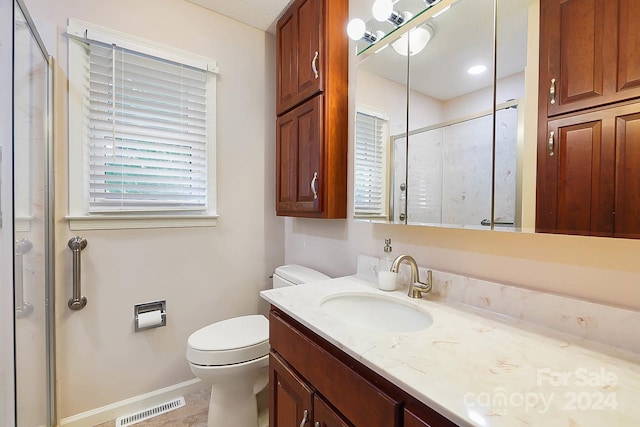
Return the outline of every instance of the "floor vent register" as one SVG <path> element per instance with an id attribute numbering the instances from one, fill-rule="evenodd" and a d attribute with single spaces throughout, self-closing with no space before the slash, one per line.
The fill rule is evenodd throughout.
<path id="1" fill-rule="evenodd" d="M 126 427 L 151 418 L 171 411 L 175 409 L 185 406 L 185 400 L 183 396 L 175 399 L 129 415 L 116 418 L 115 427 Z"/>

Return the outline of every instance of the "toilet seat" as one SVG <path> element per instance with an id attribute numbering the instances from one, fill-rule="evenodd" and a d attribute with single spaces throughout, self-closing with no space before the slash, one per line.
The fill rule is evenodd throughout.
<path id="1" fill-rule="evenodd" d="M 196 365 L 215 366 L 236 364 L 259 358 L 268 354 L 269 350 L 269 322 L 263 315 L 249 315 L 228 319 L 203 327 L 192 334 L 188 339 L 187 358 L 189 362 Z"/>

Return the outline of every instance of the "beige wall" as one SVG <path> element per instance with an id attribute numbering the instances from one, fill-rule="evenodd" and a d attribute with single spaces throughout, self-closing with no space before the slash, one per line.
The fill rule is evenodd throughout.
<path id="1" fill-rule="evenodd" d="M 181 0 L 112 0 L 108 2 L 96 0 L 28 0 L 28 6 L 56 60 L 55 103 L 56 277 L 58 417 L 64 418 L 193 378 L 185 358 L 187 336 L 198 328 L 224 318 L 266 310 L 266 305 L 259 300 L 258 291 L 270 286 L 269 274 L 283 261 L 283 221 L 274 215 L 275 115 L 274 109 L 275 75 L 273 36 Z M 67 213 L 67 53 L 66 24 L 69 16 L 215 59 L 220 71 L 217 87 L 218 226 L 213 228 L 95 231 L 71 232 L 64 217 Z M 89 246 L 82 253 L 83 294 L 88 298 L 88 306 L 81 311 L 72 312 L 66 307 L 71 291 L 71 253 L 67 246 L 68 239 L 77 234 L 87 238 Z M 167 299 L 168 326 L 138 333 L 133 333 L 133 304 L 160 299 Z"/>

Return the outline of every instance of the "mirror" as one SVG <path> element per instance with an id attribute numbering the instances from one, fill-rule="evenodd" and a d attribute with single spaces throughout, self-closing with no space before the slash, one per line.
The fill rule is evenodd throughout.
<path id="1" fill-rule="evenodd" d="M 391 43 L 384 38 L 361 53 L 357 69 L 354 215 L 358 220 L 475 229 L 517 230 L 532 229 L 535 218 L 535 150 L 537 113 L 537 47 L 533 55 L 528 55 L 528 44 L 537 44 L 536 0 L 443 0 L 412 19 L 400 35 L 400 29 L 389 32 Z M 526 151 L 527 131 L 533 145 L 533 160 L 525 159 Z M 431 37 L 426 46 L 419 42 Z M 533 168 L 533 182 L 530 176 L 531 160 Z M 526 30 L 532 25 L 532 35 Z"/>

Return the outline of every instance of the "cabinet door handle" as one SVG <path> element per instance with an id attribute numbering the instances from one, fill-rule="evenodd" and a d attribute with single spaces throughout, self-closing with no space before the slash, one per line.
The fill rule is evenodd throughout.
<path id="1" fill-rule="evenodd" d="M 321 427 L 321 426 L 320 422 L 316 422 L 314 426 L 317 427 Z"/>
<path id="2" fill-rule="evenodd" d="M 554 131 L 550 131 L 549 135 L 548 144 L 548 148 L 549 156 L 554 156 L 554 139 L 555 135 Z"/>
<path id="3" fill-rule="evenodd" d="M 308 420 L 308 410 L 304 410 L 303 417 L 303 418 L 300 424 L 300 427 L 304 427 L 307 424 Z"/>
<path id="4" fill-rule="evenodd" d="M 315 55 L 313 59 L 311 64 L 313 72 L 314 72 L 315 79 L 318 79 L 319 76 L 317 66 L 317 61 L 319 56 L 319 52 L 317 51 L 315 51 Z"/>
<path id="5" fill-rule="evenodd" d="M 318 198 L 316 186 L 318 179 L 318 173 L 314 171 L 314 175 L 310 185 L 312 191 L 314 196 L 314 200 Z"/>
<path id="6" fill-rule="evenodd" d="M 551 78 L 551 83 L 549 92 L 550 94 L 550 104 L 555 104 L 555 84 L 556 80 L 554 77 L 552 80 Z"/>

